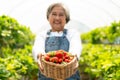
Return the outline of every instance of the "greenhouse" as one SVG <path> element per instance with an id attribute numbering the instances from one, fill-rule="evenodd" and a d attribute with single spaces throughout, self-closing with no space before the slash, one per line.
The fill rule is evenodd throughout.
<path id="1" fill-rule="evenodd" d="M 39 74 L 39 67 L 35 60 L 34 59 L 32 52 L 35 39 L 38 34 L 43 31 L 49 30 L 51 25 L 49 24 L 49 20 L 46 16 L 47 9 L 50 4 L 58 2 L 61 3 L 65 4 L 68 8 L 70 12 L 70 20 L 65 26 L 66 29 L 69 30 L 75 29 L 79 34 L 79 38 L 81 39 L 82 49 L 81 54 L 77 60 L 78 62 L 78 66 L 77 68 L 80 73 L 80 80 L 120 80 L 120 0 L 76 0 L 72 1 L 58 0 L 0 0 L 0 80 L 38 80 Z M 70 61 L 65 61 L 67 62 L 63 62 L 63 64 L 65 64 Z M 69 53 L 70 58 L 68 59 L 72 58 Z M 64 61 L 63 57 L 62 56 L 63 61 Z M 56 79 L 54 80 L 58 80 L 60 79 Z M 61 79 L 59 80 L 63 80 L 65 79 Z M 56 64 L 57 62 L 54 61 Z M 53 58 L 53 53 L 52 56 Z M 77 80 L 79 79 L 74 79 Z"/>

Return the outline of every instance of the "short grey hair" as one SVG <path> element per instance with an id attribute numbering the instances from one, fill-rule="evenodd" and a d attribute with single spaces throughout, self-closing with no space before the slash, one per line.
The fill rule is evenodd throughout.
<path id="1" fill-rule="evenodd" d="M 65 12 L 66 19 L 66 23 L 68 23 L 70 20 L 70 15 L 69 10 L 64 4 L 60 3 L 54 3 L 50 5 L 47 10 L 47 20 L 49 17 L 49 15 L 54 7 L 58 6 L 62 7 Z"/>

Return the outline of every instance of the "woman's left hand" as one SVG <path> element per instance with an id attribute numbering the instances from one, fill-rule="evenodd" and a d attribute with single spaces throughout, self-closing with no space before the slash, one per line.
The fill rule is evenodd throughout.
<path id="1" fill-rule="evenodd" d="M 38 66 L 41 72 L 42 71 L 44 70 L 42 65 L 41 62 L 42 56 L 41 52 L 38 56 Z"/>
<path id="2" fill-rule="evenodd" d="M 76 64 L 74 70 L 75 71 L 77 71 L 79 65 L 77 57 L 77 55 L 75 55 L 76 59 Z"/>

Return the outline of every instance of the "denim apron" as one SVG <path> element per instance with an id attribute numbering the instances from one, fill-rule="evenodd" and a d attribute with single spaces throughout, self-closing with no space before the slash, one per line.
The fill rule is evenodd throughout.
<path id="1" fill-rule="evenodd" d="M 49 37 L 49 36 L 51 32 L 50 29 L 47 33 L 48 37 L 46 37 L 45 44 L 45 51 L 46 53 L 50 51 L 59 50 L 61 49 L 67 51 L 68 53 L 69 49 L 69 42 L 67 38 L 66 39 L 67 29 L 64 29 L 63 34 L 63 35 L 59 37 L 60 36 L 55 36 Z M 80 80 L 80 78 L 79 71 L 76 71 L 76 73 L 70 77 L 65 80 Z M 39 76 L 38 80 L 53 80 L 55 79 L 48 78 L 41 74 L 39 70 Z"/>

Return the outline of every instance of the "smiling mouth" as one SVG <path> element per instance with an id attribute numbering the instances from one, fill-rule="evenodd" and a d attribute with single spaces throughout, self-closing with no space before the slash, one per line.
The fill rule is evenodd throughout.
<path id="1" fill-rule="evenodd" d="M 60 24 L 62 23 L 58 21 L 54 21 L 54 24 Z"/>
<path id="2" fill-rule="evenodd" d="M 61 23 L 55 23 L 53 24 L 57 24 L 57 25 Z"/>
<path id="3" fill-rule="evenodd" d="M 59 25 L 62 23 L 55 23 L 53 24 Z"/>

